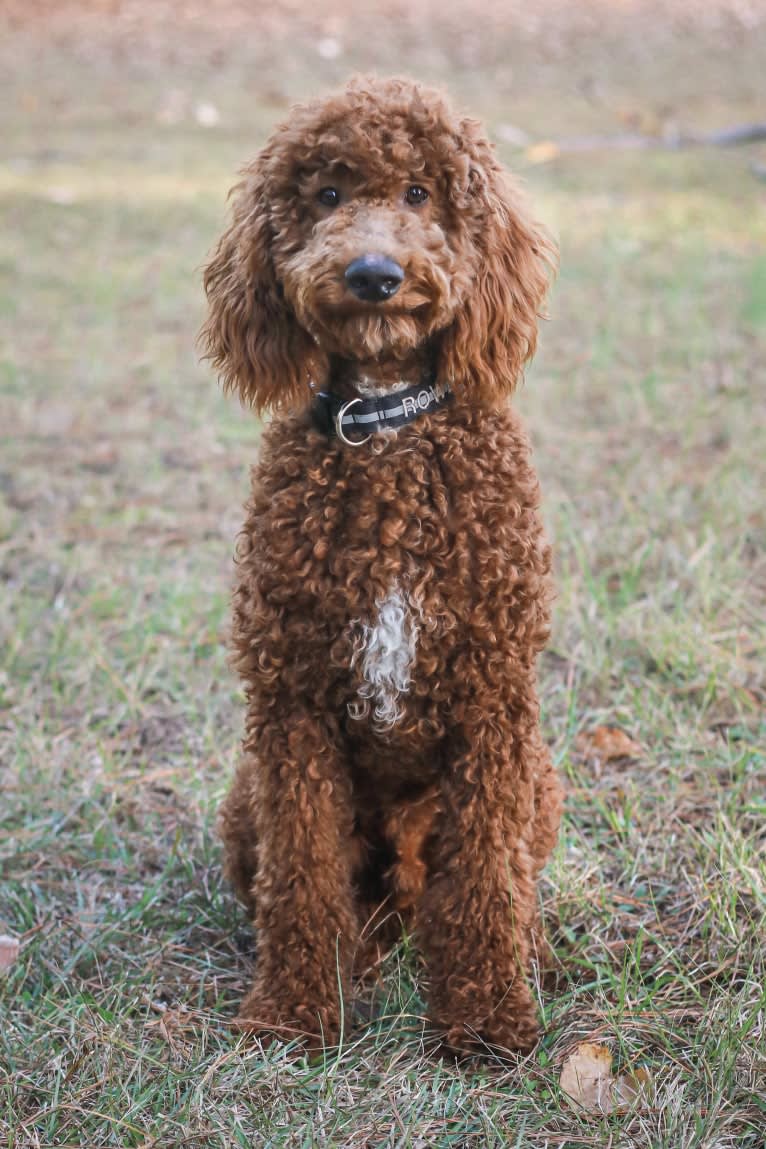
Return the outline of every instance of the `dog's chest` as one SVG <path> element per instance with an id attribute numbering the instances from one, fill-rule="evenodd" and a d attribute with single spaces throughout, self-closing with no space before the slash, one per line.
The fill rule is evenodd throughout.
<path id="1" fill-rule="evenodd" d="M 351 727 L 401 735 L 417 726 L 435 728 L 479 663 L 494 680 L 504 673 L 517 622 L 537 588 L 533 492 L 514 483 L 508 455 L 481 449 L 477 440 L 452 428 L 441 444 L 403 435 L 380 453 L 324 450 L 318 447 L 280 452 L 275 441 L 257 472 L 246 562 L 254 577 L 252 605 L 246 607 L 261 655 L 259 664 L 275 675 L 288 659 L 294 688 L 324 694 L 328 704 L 345 708 Z"/>
<path id="2" fill-rule="evenodd" d="M 435 457 L 407 451 L 397 458 L 371 456 L 365 468 L 355 459 L 306 459 L 299 465 L 283 464 L 284 474 L 275 477 L 273 463 L 263 479 L 272 489 L 259 492 L 256 502 L 254 562 L 262 601 L 277 609 L 292 649 L 306 651 L 306 664 L 317 663 L 345 677 L 354 688 L 348 711 L 353 719 L 371 721 L 382 728 L 399 724 L 405 699 L 412 695 L 416 679 L 439 637 L 449 631 L 459 596 L 455 583 L 455 540 L 448 487 Z"/>
<path id="3" fill-rule="evenodd" d="M 355 720 L 370 719 L 375 727 L 383 731 L 393 728 L 403 718 L 405 698 L 410 692 L 416 664 L 417 646 L 420 629 L 421 610 L 397 584 L 393 584 L 386 595 L 376 603 L 368 621 L 357 619 L 351 621 L 352 652 L 349 665 L 357 678 L 357 697 L 347 704 L 349 716 Z"/>
<path id="4" fill-rule="evenodd" d="M 413 723 L 430 714 L 429 728 L 436 725 L 438 687 L 433 679 L 433 666 L 445 658 L 456 630 L 456 617 L 462 613 L 455 592 L 455 535 L 450 519 L 450 500 L 439 471 L 421 463 L 414 474 L 411 466 L 381 478 L 363 493 L 357 489 L 361 514 L 358 524 L 350 523 L 348 510 L 339 540 L 342 554 L 334 556 L 333 572 L 343 569 L 343 585 L 351 590 L 338 605 L 338 623 L 343 622 L 342 639 L 339 643 L 339 663 L 347 658 L 343 643 L 350 643 L 347 711 L 352 727 L 378 733 L 386 739 L 405 734 Z"/>

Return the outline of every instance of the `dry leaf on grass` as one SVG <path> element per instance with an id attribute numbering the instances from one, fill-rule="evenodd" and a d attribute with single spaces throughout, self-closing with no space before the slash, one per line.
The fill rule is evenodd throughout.
<path id="1" fill-rule="evenodd" d="M 119 453 L 113 444 L 106 442 L 102 442 L 91 447 L 87 456 L 82 462 L 83 468 L 96 473 L 107 473 L 113 470 L 119 460 Z"/>
<path id="2" fill-rule="evenodd" d="M 643 753 L 642 746 L 632 739 L 619 727 L 604 725 L 582 732 L 575 741 L 576 748 L 585 760 L 604 762 L 622 759 L 636 759 L 641 757 Z"/>
<path id="3" fill-rule="evenodd" d="M 637 1069 L 634 1073 L 622 1074 L 615 1078 L 611 1073 L 612 1059 L 610 1051 L 604 1046 L 589 1042 L 583 1042 L 578 1045 L 565 1061 L 560 1076 L 560 1088 L 574 1107 L 596 1112 L 609 1112 L 633 1105 L 639 1097 L 648 1095 L 649 1075 L 644 1068 Z"/>
<path id="4" fill-rule="evenodd" d="M 7 935 L 0 935 L 0 972 L 11 968 L 15 963 L 18 957 L 20 946 L 19 940 Z"/>
<path id="5" fill-rule="evenodd" d="M 549 162 L 557 158 L 560 154 L 560 148 L 554 141 L 541 141 L 526 148 L 524 155 L 528 162 L 532 164 L 540 164 Z"/>

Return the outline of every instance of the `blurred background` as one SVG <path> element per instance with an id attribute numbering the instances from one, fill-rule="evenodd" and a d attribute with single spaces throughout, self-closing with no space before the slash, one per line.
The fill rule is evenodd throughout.
<path id="1" fill-rule="evenodd" d="M 661 1064 L 672 1048 L 677 1078 L 647 1145 L 748 1145 L 757 1048 L 709 1044 L 751 1018 L 762 977 L 764 758 L 764 373 L 766 342 L 766 5 L 760 0 L 558 0 L 358 2 L 203 0 L 4 0 L 0 6 L 0 855 L 0 931 L 23 941 L 15 979 L 0 981 L 0 1006 L 21 1043 L 11 1108 L 19 1146 L 44 1135 L 61 1143 L 138 1145 L 169 1088 L 180 1125 L 193 1118 L 157 1068 L 156 1043 L 181 1049 L 192 1067 L 231 1049 L 223 1022 L 248 978 L 248 937 L 222 881 L 212 816 L 235 762 L 244 706 L 225 654 L 232 552 L 260 431 L 255 418 L 224 397 L 194 348 L 203 309 L 200 267 L 223 225 L 227 189 L 293 101 L 331 89 L 353 72 L 406 73 L 448 89 L 458 107 L 479 116 L 561 246 L 561 266 L 537 358 L 515 400 L 530 426 L 556 558 L 557 599 L 553 640 L 540 665 L 545 733 L 570 790 L 562 845 L 544 886 L 549 926 L 566 971 L 548 1010 L 547 1072 L 574 1035 L 618 1036 L 623 1053 Z M 415 1103 L 400 1079 L 372 1085 L 357 1065 L 346 1079 L 348 1127 L 371 1129 L 389 1090 L 406 1118 Z M 204 1118 L 195 1116 L 201 1145 L 233 1144 L 239 1071 L 230 1066 Z M 434 1139 L 454 1096 L 420 1070 L 435 1098 L 417 1111 Z M 422 1012 L 417 979 L 405 961 L 390 1011 Z M 142 1058 L 147 1088 L 127 1124 L 121 1083 Z M 263 1112 L 290 1122 L 290 1105 L 264 1067 Z M 683 1117 L 702 1095 L 711 1140 L 685 1140 Z M 467 1102 L 461 1145 L 494 1143 Z M 559 1129 L 549 1110 L 515 1091 L 528 1120 Z M 726 144 L 729 129 L 758 124 L 751 141 Z M 380 1069 L 388 1038 L 384 1024 L 369 1055 Z M 107 1063 L 97 1051 L 119 1031 L 119 1050 Z M 649 978 L 652 961 L 674 973 L 669 984 Z M 623 1025 L 628 999 L 640 1020 Z"/>

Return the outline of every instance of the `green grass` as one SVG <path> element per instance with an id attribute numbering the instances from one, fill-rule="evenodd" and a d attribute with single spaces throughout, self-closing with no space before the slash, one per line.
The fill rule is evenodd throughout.
<path id="1" fill-rule="evenodd" d="M 537 1051 L 515 1065 L 455 1066 L 436 1057 L 423 1019 L 426 979 L 411 940 L 390 957 L 377 983 L 363 989 L 341 1052 L 310 1064 L 293 1051 L 236 1041 L 227 1025 L 252 969 L 252 935 L 221 876 L 213 816 L 235 762 L 244 708 L 225 654 L 231 554 L 260 430 L 253 418 L 222 398 L 194 354 L 194 333 L 203 313 L 198 270 L 221 225 L 225 190 L 283 102 L 211 69 L 202 88 L 227 113 L 219 129 L 157 121 L 156 110 L 186 74 L 130 59 L 77 70 L 61 48 L 46 46 L 37 102 L 29 100 L 29 37 L 9 61 L 10 97 L 1 108 L 9 161 L 0 174 L 3 231 L 0 235 L 0 633 L 0 930 L 22 939 L 20 959 L 0 980 L 0 1140 L 11 1147 L 334 1146 L 366 1147 L 605 1146 L 657 1149 L 760 1149 L 766 1136 L 764 762 L 764 352 L 766 348 L 763 189 L 747 170 L 754 151 L 578 155 L 539 167 L 506 150 L 562 245 L 562 267 L 540 353 L 517 400 L 531 428 L 556 555 L 557 602 L 554 637 L 541 665 L 545 733 L 569 790 L 561 842 L 542 886 L 545 915 L 560 964 L 555 985 L 538 988 L 547 1033 Z M 609 1044 L 616 1068 L 645 1066 L 652 1084 L 644 1105 L 609 1115 L 573 1112 L 557 1087 L 563 1059 L 581 1039 Z M 492 124 L 519 120 L 536 99 L 541 123 L 578 131 L 586 114 L 553 98 L 562 64 L 506 106 L 458 68 L 454 84 Z M 643 748 L 636 762 L 594 762 L 577 736 L 600 723 L 621 725 Z M 747 51 L 731 61 L 731 119 L 747 115 Z M 298 86 L 321 86 L 329 77 L 317 60 Z M 429 56 L 423 71 L 448 79 L 448 68 Z"/>

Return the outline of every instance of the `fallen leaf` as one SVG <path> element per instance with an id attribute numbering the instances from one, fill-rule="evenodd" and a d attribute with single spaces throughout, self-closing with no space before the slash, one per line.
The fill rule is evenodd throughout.
<path id="1" fill-rule="evenodd" d="M 583 1042 L 568 1056 L 562 1068 L 560 1079 L 560 1086 L 565 1095 L 578 1106 L 591 1110 L 604 1109 L 604 1102 L 610 1099 L 614 1081 L 611 1072 L 612 1055 L 607 1048 L 590 1042 Z"/>
<path id="2" fill-rule="evenodd" d="M 578 751 L 587 759 L 603 762 L 629 758 L 633 759 L 641 757 L 643 753 L 642 747 L 618 727 L 605 725 L 581 733 L 576 740 L 575 745 Z"/>
<path id="3" fill-rule="evenodd" d="M 615 1082 L 615 1094 L 616 1100 L 625 1106 L 632 1105 L 640 1096 L 647 1104 L 649 1100 L 651 1079 L 649 1072 L 645 1067 L 641 1066 L 631 1072 L 619 1075 Z"/>
<path id="4" fill-rule="evenodd" d="M 634 1105 L 640 1097 L 648 1097 L 650 1080 L 648 1071 L 640 1066 L 635 1072 L 622 1074 L 615 1078 L 612 1073 L 612 1055 L 607 1047 L 589 1042 L 584 1042 L 579 1044 L 564 1062 L 559 1083 L 562 1091 L 574 1107 L 593 1112 L 609 1112 Z"/>
<path id="5" fill-rule="evenodd" d="M 113 470 L 119 459 L 118 453 L 113 444 L 105 442 L 96 445 L 90 449 L 88 456 L 83 462 L 83 468 L 96 473 L 107 473 Z"/>
<path id="6" fill-rule="evenodd" d="M 526 159 L 533 164 L 546 163 L 558 157 L 560 153 L 560 148 L 554 141 L 542 141 L 527 148 L 524 154 Z"/>
<path id="7" fill-rule="evenodd" d="M 0 971 L 4 971 L 10 969 L 15 963 L 18 957 L 20 946 L 19 940 L 7 935 L 0 935 Z"/>

